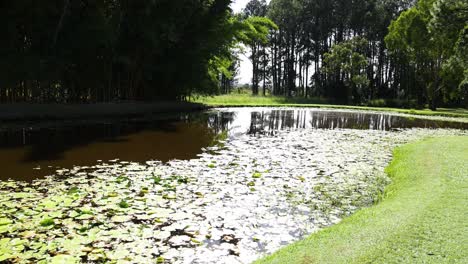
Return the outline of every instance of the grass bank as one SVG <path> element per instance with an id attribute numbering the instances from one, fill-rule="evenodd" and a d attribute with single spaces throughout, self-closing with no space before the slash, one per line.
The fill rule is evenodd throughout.
<path id="1" fill-rule="evenodd" d="M 194 102 L 203 104 L 214 107 L 275 107 L 307 107 L 320 108 L 343 109 L 377 111 L 394 112 L 407 114 L 435 116 L 456 117 L 461 117 L 468 118 L 468 109 L 445 109 L 441 108 L 436 111 L 432 111 L 428 109 L 419 110 L 411 109 L 390 108 L 382 107 L 371 107 L 357 106 L 337 105 L 327 104 L 326 100 L 318 98 L 304 99 L 306 98 L 292 98 L 272 96 L 262 97 L 264 96 L 254 96 L 243 94 L 231 94 L 229 95 L 224 95 L 212 97 L 200 97 L 192 100 Z"/>
<path id="2" fill-rule="evenodd" d="M 467 226 L 468 184 L 468 137 L 451 137 L 447 138 L 428 139 L 421 142 L 409 144 L 396 150 L 394 160 L 387 170 L 394 183 L 387 188 L 382 202 L 370 208 L 364 209 L 344 220 L 339 224 L 323 230 L 256 263 L 468 263 L 468 230 Z"/>

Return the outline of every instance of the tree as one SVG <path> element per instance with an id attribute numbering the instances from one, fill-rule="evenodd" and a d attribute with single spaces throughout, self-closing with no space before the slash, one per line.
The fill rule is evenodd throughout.
<path id="1" fill-rule="evenodd" d="M 161 99 L 184 100 L 193 93 L 205 95 L 230 91 L 235 74 L 238 49 L 240 42 L 251 48 L 253 68 L 253 93 L 258 95 L 262 82 L 265 95 L 267 84 L 271 83 L 273 95 L 316 97 L 327 97 L 357 104 L 372 103 L 373 99 L 383 98 L 389 102 L 405 101 L 422 107 L 428 102 L 432 109 L 440 105 L 466 106 L 468 77 L 466 52 L 468 11 L 468 2 L 461 0 L 273 0 L 267 5 L 266 0 L 251 0 L 242 14 L 236 16 L 230 9 L 231 0 L 159 0 L 155 1 L 137 0 L 128 1 L 118 0 L 61 0 L 38 4 L 32 0 L 0 1 L 1 40 L 0 45 L 0 102 L 87 102 L 121 100 L 156 100 Z M 359 47 L 352 45 L 360 41 Z"/>
<path id="2" fill-rule="evenodd" d="M 444 43 L 445 57 L 447 57 L 442 66 L 441 70 L 443 98 L 444 101 L 455 101 L 466 106 L 468 103 L 468 45 L 468 4 L 466 1 L 454 0 L 437 0 L 434 4 L 431 13 L 431 19 L 429 23 L 429 28 L 432 34 L 439 36 Z"/>
<path id="3" fill-rule="evenodd" d="M 6 26 L 1 28 L 2 39 L 0 50 L 3 57 L 0 63 L 0 101 L 69 102 L 125 100 L 153 100 L 160 99 L 183 100 L 192 94 L 218 94 L 221 84 L 226 91 L 235 70 L 236 55 L 232 52 L 239 43 L 266 42 L 269 29 L 275 25 L 263 17 L 250 17 L 246 19 L 234 15 L 230 9 L 231 0 L 182 0 L 178 1 L 166 0 L 151 1 L 141 0 L 124 1 L 120 0 L 99 0 L 95 1 L 73 0 L 53 1 L 39 4 L 31 0 L 0 1 L 0 21 Z M 266 15 L 266 9 L 260 15 Z"/>
<path id="4" fill-rule="evenodd" d="M 334 84 L 338 91 L 336 92 L 335 96 L 338 100 L 343 101 L 357 103 L 362 102 L 367 94 L 365 90 L 369 84 L 365 71 L 367 66 L 367 59 L 363 54 L 367 41 L 366 39 L 360 37 L 356 37 L 352 39 L 333 46 L 330 52 L 325 54 L 324 63 L 325 72 L 335 76 Z"/>
<path id="5" fill-rule="evenodd" d="M 275 60 L 279 64 L 276 68 L 276 72 L 275 74 L 279 82 L 278 86 L 283 86 L 283 95 L 292 96 L 295 91 L 296 93 L 296 71 L 295 67 L 297 62 L 296 58 L 297 54 L 297 38 L 299 34 L 299 18 L 302 5 L 299 0 L 271 0 L 267 16 L 279 27 L 279 31 L 275 33 L 276 46 L 277 52 Z"/>
<path id="6" fill-rule="evenodd" d="M 367 46 L 361 51 L 368 61 L 365 72 L 369 81 L 366 99 L 371 99 L 377 96 L 399 96 L 401 92 L 390 92 L 389 90 L 394 88 L 392 80 L 397 68 L 393 66 L 395 62 L 388 55 L 384 41 L 390 22 L 411 4 L 412 0 L 399 0 L 395 1 L 383 0 L 360 0 L 354 1 L 332 0 L 298 0 L 292 1 L 272 0 L 268 8 L 268 16 L 279 26 L 279 30 L 272 34 L 270 43 L 271 73 L 274 94 L 280 95 L 325 96 L 335 96 L 336 90 L 334 83 L 335 76 L 322 70 L 325 56 L 334 44 L 338 44 L 356 37 L 362 37 L 367 39 Z"/>
<path id="7" fill-rule="evenodd" d="M 406 58 L 413 69 L 419 86 L 423 87 L 425 92 L 424 94 L 431 109 L 435 110 L 443 94 L 452 94 L 449 90 L 453 84 L 454 79 L 454 75 L 448 74 L 449 70 L 461 71 L 452 65 L 456 58 L 451 58 L 455 53 L 456 44 L 464 27 L 463 22 L 457 24 L 455 20 L 466 21 L 466 12 L 468 4 L 463 1 L 452 0 L 448 1 L 436 0 L 420 0 L 416 6 L 402 13 L 399 18 L 390 24 L 389 33 L 385 40 L 391 52 L 396 53 L 400 53 Z M 461 79 L 455 82 L 461 82 Z"/>
<path id="8" fill-rule="evenodd" d="M 267 54 L 265 45 L 266 45 L 268 41 L 267 37 L 269 34 L 270 30 L 277 29 L 277 26 L 270 20 L 265 17 L 267 13 L 267 5 L 266 0 L 250 0 L 243 12 L 243 16 L 246 18 L 245 21 L 251 28 L 248 38 L 245 43 L 249 48 L 251 52 L 249 59 L 251 60 L 253 68 L 252 73 L 252 92 L 255 96 L 259 94 L 259 87 L 260 81 L 263 75 L 263 94 L 265 94 L 266 64 L 266 58 Z"/>

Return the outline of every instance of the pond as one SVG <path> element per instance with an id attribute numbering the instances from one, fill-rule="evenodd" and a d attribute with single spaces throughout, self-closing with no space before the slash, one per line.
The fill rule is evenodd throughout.
<path id="1" fill-rule="evenodd" d="M 179 115 L 164 119 L 154 118 L 39 124 L 30 125 L 28 129 L 7 129 L 3 131 L 2 155 L 11 159 L 1 166 L 9 166 L 13 180 L 0 181 L 0 262 L 67 263 L 104 263 L 249 263 L 323 228 L 337 223 L 360 208 L 371 205 L 390 181 L 384 172 L 396 146 L 430 136 L 466 135 L 466 124 L 445 120 L 436 121 L 383 114 L 303 109 L 269 109 L 247 108 L 215 110 L 204 113 Z M 61 167 L 53 176 L 42 178 L 48 166 Z M 38 174 L 28 177 L 28 171 L 41 166 Z M 20 166 L 24 174 L 17 173 Z"/>
<path id="2" fill-rule="evenodd" d="M 152 117 L 135 119 L 128 119 L 57 122 L 4 125 L 0 128 L 0 165 L 2 169 L 0 180 L 12 179 L 26 181 L 30 181 L 52 174 L 58 169 L 94 165 L 103 161 L 115 160 L 141 162 L 152 160 L 159 160 L 165 162 L 175 159 L 189 160 L 197 157 L 205 147 L 212 145 L 218 134 L 225 131 L 232 137 L 248 134 L 273 134 L 281 130 L 298 129 L 360 129 L 385 130 L 409 128 L 445 128 L 468 129 L 468 123 L 448 121 L 436 121 L 411 117 L 411 118 L 378 113 L 371 113 L 348 111 L 334 111 L 306 109 L 282 109 L 243 108 L 239 109 L 224 109 L 202 113 L 181 114 L 157 118 Z"/>

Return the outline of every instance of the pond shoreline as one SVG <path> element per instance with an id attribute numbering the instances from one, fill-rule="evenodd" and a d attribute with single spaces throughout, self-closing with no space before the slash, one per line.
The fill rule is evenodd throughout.
<path id="1" fill-rule="evenodd" d="M 185 112 L 194 112 L 213 109 L 240 108 L 246 108 L 250 107 L 257 108 L 301 108 L 338 111 L 357 111 L 381 113 L 385 113 L 393 115 L 404 115 L 413 116 L 418 118 L 437 119 L 442 119 L 449 118 L 454 121 L 468 123 L 468 115 L 437 112 L 429 114 L 425 111 L 403 109 L 366 107 L 341 105 L 303 104 L 247 104 L 243 105 L 239 104 L 208 104 L 193 102 L 181 102 L 162 101 L 158 102 L 129 102 L 107 103 L 83 104 L 31 104 L 27 103 L 13 104 L 0 104 L 0 122 L 21 122 L 73 120 L 110 118 L 143 117 L 149 115 L 155 115 Z"/>
<path id="2" fill-rule="evenodd" d="M 228 108 L 294 108 L 317 109 L 323 110 L 344 111 L 351 111 L 370 112 L 383 113 L 393 115 L 405 115 L 414 116 L 420 118 L 449 118 L 463 122 L 468 122 L 468 114 L 460 113 L 433 112 L 426 110 L 420 110 L 397 108 L 374 107 L 343 105 L 315 104 L 235 104 L 205 104 L 211 108 L 217 108 L 221 109 Z"/>
<path id="3" fill-rule="evenodd" d="M 159 102 L 147 102 L 149 103 L 137 102 L 105 103 L 87 104 L 30 104 L 26 103 L 16 104 L 0 104 L 0 122 L 31 121 L 43 121 L 79 119 L 90 119 L 116 117 L 129 117 L 183 112 L 192 112 L 206 110 L 211 107 L 196 103 L 180 102 L 161 101 Z"/>
<path id="4" fill-rule="evenodd" d="M 392 182 L 385 190 L 380 202 L 371 207 L 362 209 L 336 225 L 324 229 L 278 251 L 274 254 L 259 260 L 255 263 L 352 263 L 386 263 L 390 262 L 409 263 L 465 263 L 468 255 L 461 245 L 466 234 L 463 230 L 464 220 L 463 210 L 465 205 L 463 197 L 467 197 L 462 187 L 466 185 L 466 161 L 468 157 L 465 151 L 468 141 L 466 135 L 427 138 L 409 143 L 394 149 L 394 156 L 386 171 Z M 450 222 L 446 219 L 450 214 Z"/>

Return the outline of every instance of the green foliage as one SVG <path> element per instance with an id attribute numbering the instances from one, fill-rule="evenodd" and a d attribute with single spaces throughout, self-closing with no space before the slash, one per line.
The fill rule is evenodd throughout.
<path id="1" fill-rule="evenodd" d="M 357 37 L 333 46 L 330 53 L 326 53 L 324 57 L 324 68 L 325 72 L 337 76 L 336 82 L 344 84 L 345 94 L 347 101 L 361 102 L 365 96 L 364 89 L 366 89 L 369 84 L 366 73 L 366 68 L 368 63 L 367 58 L 362 54 L 368 40 L 360 37 Z"/>
<path id="2" fill-rule="evenodd" d="M 426 56 L 428 55 L 425 49 L 429 40 L 429 33 L 427 27 L 426 28 L 427 18 L 423 17 L 423 12 L 414 7 L 402 13 L 398 19 L 392 22 L 389 28 L 389 33 L 386 37 L 385 40 L 390 51 L 397 52 L 402 52 L 413 60 L 419 59 L 418 55 L 422 54 Z"/>
<path id="3" fill-rule="evenodd" d="M 6 27 L 2 28 L 0 48 L 3 58 L 0 62 L 0 101 L 70 102 L 87 101 L 182 99 L 194 93 L 205 94 L 214 94 L 218 91 L 220 74 L 232 79 L 232 65 L 235 60 L 231 51 L 239 41 L 250 41 L 253 37 L 266 42 L 266 28 L 273 25 L 266 18 L 253 18 L 243 21 L 229 10 L 230 0 L 172 1 L 168 0 L 152 1 L 137 0 L 133 1 L 96 1 L 91 3 L 79 1 L 57 1 L 36 5 L 29 1 L 2 2 L 0 14 L 1 21 Z"/>
<path id="4" fill-rule="evenodd" d="M 253 173 L 252 178 L 257 179 L 258 179 L 262 178 L 262 174 L 258 172 L 254 172 L 256 173 Z"/>
<path id="5" fill-rule="evenodd" d="M 55 221 L 51 218 L 45 218 L 47 219 L 43 219 L 40 223 L 39 222 L 40 226 L 45 227 L 47 227 L 55 225 Z"/>
<path id="6" fill-rule="evenodd" d="M 155 176 L 151 178 L 153 179 L 151 180 L 153 180 L 155 185 L 160 185 L 162 181 L 162 180 L 161 176 Z"/>
<path id="7" fill-rule="evenodd" d="M 301 9 L 303 8 L 301 1 L 295 0 L 272 0 L 269 7 L 268 13 L 268 17 L 272 18 L 272 19 L 281 29 L 293 31 L 297 27 L 298 23 L 297 23 L 300 16 Z"/>
<path id="8" fill-rule="evenodd" d="M 216 147 L 221 147 L 221 148 L 225 146 L 224 141 L 225 141 L 229 138 L 229 134 L 227 130 L 223 130 L 222 132 L 216 134 L 209 145 L 211 147 L 218 146 Z"/>
<path id="9" fill-rule="evenodd" d="M 260 80 L 263 76 L 263 82 L 266 83 L 266 67 L 268 63 L 268 55 L 266 51 L 266 48 L 269 41 L 270 32 L 274 30 L 278 30 L 278 26 L 268 18 L 265 17 L 267 13 L 268 7 L 265 0 L 252 0 L 248 2 L 243 14 L 245 18 L 243 22 L 246 28 L 242 43 L 248 47 L 251 52 L 250 59 L 252 63 L 252 91 L 254 95 L 258 95 Z M 264 85 L 264 95 L 266 92 L 264 83 Z"/>
<path id="10" fill-rule="evenodd" d="M 460 87 L 463 87 L 463 73 L 466 66 L 460 57 L 462 53 L 458 52 L 460 39 L 463 39 L 464 31 L 468 17 L 465 11 L 468 7 L 467 1 L 449 0 L 420 0 L 416 6 L 402 13 L 399 18 L 392 23 L 389 28 L 389 33 L 385 39 L 388 48 L 395 55 L 404 56 L 419 77 L 417 80 L 421 86 L 425 88 L 425 94 L 432 108 L 435 109 L 437 102 L 442 99 L 446 101 L 463 98 Z"/>
<path id="11" fill-rule="evenodd" d="M 119 202 L 119 204 L 118 204 L 120 208 L 126 209 L 130 207 L 130 204 L 125 200 L 121 200 L 123 201 Z"/>
<path id="12" fill-rule="evenodd" d="M 451 20 L 441 28 L 460 28 L 454 25 L 466 23 L 465 1 L 457 0 L 422 0 L 418 1 L 408 0 L 358 0 L 354 1 L 336 0 L 272 0 L 267 7 L 265 1 L 251 0 L 243 13 L 245 17 L 267 15 L 279 28 L 270 32 L 268 44 L 256 43 L 250 46 L 252 53 L 252 95 L 259 95 L 259 86 L 263 84 L 264 95 L 269 94 L 293 97 L 325 97 L 344 103 L 365 104 L 370 100 L 377 98 L 416 101 L 419 108 L 429 103 L 433 109 L 438 104 L 457 106 L 464 106 L 463 100 L 464 96 L 463 90 L 454 88 L 459 87 L 460 82 L 457 77 L 462 75 L 460 63 L 453 61 L 449 68 L 438 62 L 446 59 L 447 52 L 455 41 L 446 41 L 454 37 L 440 37 L 444 34 L 434 34 L 430 25 L 437 6 L 443 15 Z M 347 60 L 341 56 L 339 48 L 333 47 L 353 40 L 355 38 L 365 39 L 365 43 L 355 56 L 349 55 Z M 323 67 L 328 58 L 329 70 Z M 352 71 L 356 72 L 360 67 L 360 74 L 348 74 Z M 440 72 L 445 67 L 447 75 Z M 391 20 L 396 20 L 390 27 Z M 344 63 L 351 60 L 355 63 Z M 445 15 L 452 13 L 456 16 Z M 334 52 L 336 56 L 329 56 Z"/>
<path id="13" fill-rule="evenodd" d="M 71 195 L 79 193 L 79 188 L 75 186 L 74 186 L 70 188 L 68 192 L 69 195 Z"/>
<path id="14" fill-rule="evenodd" d="M 465 98 L 465 104 L 468 103 L 468 71 L 467 73 L 468 65 L 468 11 L 468 4 L 466 1 L 454 0 L 443 1 L 439 0 L 435 2 L 431 12 L 431 19 L 429 26 L 431 33 L 438 36 L 444 46 L 444 57 L 448 57 L 442 66 L 441 75 L 443 81 L 442 85 L 445 92 L 443 95 L 445 101 L 454 100 L 461 98 Z"/>
<path id="15" fill-rule="evenodd" d="M 266 0 L 250 0 L 243 11 L 246 17 L 265 17 L 268 11 L 268 5 Z"/>
<path id="16" fill-rule="evenodd" d="M 462 0 L 419 0 L 416 5 L 414 0 L 270 0 L 250 0 L 242 14 L 233 14 L 229 7 L 232 0 L 221 0 L 95 1 L 91 3 L 81 0 L 54 1 L 39 5 L 29 1 L 3 1 L 0 5 L 1 36 L 0 49 L 2 56 L 0 63 L 0 102 L 102 102 L 124 100 L 185 100 L 192 95 L 212 95 L 232 92 L 239 66 L 239 49 L 242 43 L 251 49 L 250 58 L 253 64 L 252 91 L 257 96 L 262 85 L 264 95 L 269 94 L 292 97 L 325 97 L 362 105 L 374 98 L 416 100 L 420 107 L 427 103 L 434 107 L 441 103 L 459 106 L 466 106 L 468 76 L 466 64 L 466 38 L 467 2 Z M 365 45 L 350 53 L 348 45 L 356 39 L 365 39 Z M 322 67 L 327 60 L 328 66 Z"/>
<path id="17" fill-rule="evenodd" d="M 242 29 L 238 33 L 238 39 L 244 43 L 244 44 L 251 45 L 258 42 L 265 44 L 268 42 L 268 35 L 271 30 L 278 29 L 277 25 L 269 19 L 265 17 L 261 17 L 253 16 L 246 19 L 242 20 Z"/>

